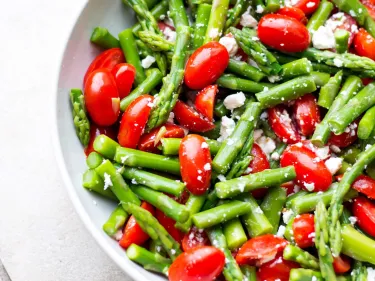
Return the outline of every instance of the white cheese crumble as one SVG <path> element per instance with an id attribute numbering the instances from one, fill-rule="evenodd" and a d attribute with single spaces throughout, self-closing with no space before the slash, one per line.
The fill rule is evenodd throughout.
<path id="1" fill-rule="evenodd" d="M 257 5 L 256 7 L 256 11 L 255 12 L 259 14 L 260 14 L 264 12 L 264 8 L 260 5 Z"/>
<path id="2" fill-rule="evenodd" d="M 335 46 L 335 39 L 333 31 L 329 28 L 325 26 L 320 26 L 318 30 L 314 32 L 312 39 L 313 45 L 315 48 L 320 49 L 327 49 L 334 48 Z"/>
<path id="3" fill-rule="evenodd" d="M 224 46 L 227 50 L 229 54 L 230 58 L 231 57 L 235 56 L 238 50 L 238 45 L 235 39 L 231 36 L 225 36 L 221 38 L 220 37 L 219 43 Z"/>
<path id="4" fill-rule="evenodd" d="M 352 216 L 348 218 L 351 224 L 354 225 L 355 225 L 357 221 L 357 217 Z"/>
<path id="5" fill-rule="evenodd" d="M 288 209 L 284 211 L 283 214 L 283 221 L 285 224 L 289 224 L 288 223 L 294 215 L 294 212 L 290 209 Z"/>
<path id="6" fill-rule="evenodd" d="M 325 161 L 325 165 L 332 175 L 336 174 L 338 170 L 342 167 L 342 162 L 343 162 L 342 158 L 335 157 L 331 157 Z"/>
<path id="7" fill-rule="evenodd" d="M 329 148 L 330 147 L 326 146 L 321 148 L 317 148 L 313 147 L 316 149 L 313 149 L 313 150 L 318 157 L 322 160 L 323 160 L 329 157 L 330 153 L 329 155 Z"/>
<path id="8" fill-rule="evenodd" d="M 264 136 L 261 136 L 256 142 L 261 148 L 264 153 L 269 157 L 270 153 L 271 153 L 276 149 L 276 145 L 274 140 L 268 137 Z"/>
<path id="9" fill-rule="evenodd" d="M 246 12 L 242 14 L 240 21 L 240 25 L 242 25 L 244 27 L 249 27 L 253 28 L 257 26 L 258 22 L 257 21 L 250 13 L 250 8 L 252 7 L 249 7 Z M 260 7 L 262 8 L 261 5 Z M 258 6 L 257 9 L 258 11 Z"/>
<path id="10" fill-rule="evenodd" d="M 311 192 L 314 191 L 315 187 L 314 183 L 304 183 L 305 188 L 309 191 Z"/>
<path id="11" fill-rule="evenodd" d="M 146 59 L 145 57 L 141 62 L 142 67 L 146 69 L 148 68 L 156 61 L 154 57 L 149 55 L 147 57 L 146 55 Z"/>
<path id="12" fill-rule="evenodd" d="M 280 157 L 279 153 L 275 152 L 274 151 L 271 155 L 271 159 L 276 161 L 280 159 Z"/>
<path id="13" fill-rule="evenodd" d="M 220 142 L 221 142 L 227 139 L 232 133 L 235 127 L 235 123 L 234 120 L 225 116 L 223 116 L 222 119 L 220 131 L 220 136 L 217 140 Z"/>
<path id="14" fill-rule="evenodd" d="M 262 209 L 258 206 L 258 207 L 254 209 L 254 212 L 259 214 L 263 214 L 263 213 Z"/>
<path id="15" fill-rule="evenodd" d="M 209 36 L 211 39 L 215 39 L 216 38 L 220 35 L 219 32 L 218 28 L 212 28 L 209 32 Z"/>
<path id="16" fill-rule="evenodd" d="M 338 146 L 334 145 L 331 145 L 330 148 L 333 152 L 338 153 L 342 152 L 341 151 L 341 150 Z"/>
<path id="17" fill-rule="evenodd" d="M 246 98 L 243 92 L 237 92 L 239 93 L 229 95 L 224 99 L 223 103 L 225 107 L 229 110 L 232 110 L 236 108 L 240 107 L 245 104 Z"/>
<path id="18" fill-rule="evenodd" d="M 221 174 L 216 177 L 222 182 L 225 182 L 226 180 L 225 176 Z"/>
<path id="19" fill-rule="evenodd" d="M 170 123 L 174 123 L 174 118 L 175 116 L 173 112 L 170 112 L 167 122 Z"/>
<path id="20" fill-rule="evenodd" d="M 261 129 L 256 129 L 257 130 L 254 130 L 253 136 L 255 143 L 263 134 L 263 130 Z"/>
<path id="21" fill-rule="evenodd" d="M 116 241 L 120 241 L 123 235 L 122 231 L 120 230 L 118 230 L 113 236 L 113 237 Z"/>
<path id="22" fill-rule="evenodd" d="M 341 67 L 343 66 L 343 61 L 337 58 L 334 58 L 333 62 L 335 66 L 340 68 Z"/>
<path id="23" fill-rule="evenodd" d="M 108 187 L 113 186 L 113 183 L 112 183 L 110 175 L 106 173 L 104 173 L 104 189 L 105 191 Z"/>
<path id="24" fill-rule="evenodd" d="M 367 281 L 375 281 L 375 269 L 373 268 L 367 267 Z"/>
<path id="25" fill-rule="evenodd" d="M 285 233 L 286 227 L 282 225 L 280 225 L 276 235 L 277 236 L 282 238 L 283 237 Z"/>
<path id="26" fill-rule="evenodd" d="M 166 27 L 163 31 L 163 33 L 165 37 L 167 40 L 167 41 L 171 42 L 175 42 L 176 40 L 176 32 L 171 29 L 172 28 Z"/>
<path id="27" fill-rule="evenodd" d="M 272 76 L 268 76 L 268 78 L 269 82 L 274 83 L 281 80 L 281 77 L 277 75 L 270 75 Z"/>

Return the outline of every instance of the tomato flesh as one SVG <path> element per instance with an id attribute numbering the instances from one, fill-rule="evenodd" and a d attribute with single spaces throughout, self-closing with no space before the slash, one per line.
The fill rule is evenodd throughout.
<path id="1" fill-rule="evenodd" d="M 218 91 L 218 86 L 216 85 L 210 85 L 201 90 L 197 95 L 195 101 L 195 107 L 197 111 L 198 112 L 207 118 L 211 121 L 213 121 L 213 117 L 214 105 L 215 97 Z"/>
<path id="2" fill-rule="evenodd" d="M 365 30 L 366 29 L 360 28 L 357 34 L 355 35 L 354 40 L 354 46 L 355 50 L 358 55 L 367 57 L 373 60 L 375 60 L 375 39 Z"/>
<path id="3" fill-rule="evenodd" d="M 289 115 L 285 106 L 283 105 L 279 105 L 268 109 L 268 121 L 271 127 L 277 136 L 284 142 L 291 144 L 296 143 L 300 140 L 300 136 L 297 131 Z"/>
<path id="4" fill-rule="evenodd" d="M 314 235 L 315 231 L 314 222 L 314 215 L 310 214 L 304 214 L 297 216 L 294 220 L 292 226 L 294 238 L 297 245 L 301 248 L 306 248 L 314 246 Z"/>
<path id="5" fill-rule="evenodd" d="M 351 268 L 351 262 L 350 258 L 344 255 L 341 255 L 337 257 L 334 257 L 333 266 L 335 273 L 340 274 L 342 274 L 348 272 Z"/>
<path id="6" fill-rule="evenodd" d="M 175 227 L 175 225 L 176 221 L 166 216 L 161 210 L 157 209 L 156 210 L 156 217 L 159 222 L 178 243 L 182 243 L 181 242 L 184 236 L 184 233 Z"/>
<path id="7" fill-rule="evenodd" d="M 192 249 L 203 246 L 209 246 L 210 244 L 208 237 L 205 231 L 204 230 L 200 230 L 194 226 L 193 226 L 188 233 L 186 233 L 182 241 L 182 250 L 186 252 Z"/>
<path id="8" fill-rule="evenodd" d="M 375 237 L 375 204 L 374 202 L 361 196 L 354 199 L 353 210 L 353 214 L 357 219 L 358 226 L 364 231 L 368 234 L 373 237 Z"/>
<path id="9" fill-rule="evenodd" d="M 124 63 L 120 63 L 122 64 L 118 64 L 112 69 L 112 73 L 116 81 L 116 83 L 119 94 L 120 99 L 123 99 L 124 97 L 128 96 L 131 90 L 135 77 L 136 73 L 136 69 L 130 64 Z"/>
<path id="10" fill-rule="evenodd" d="M 291 269 L 300 267 L 298 263 L 290 261 L 284 260 L 282 256 L 282 254 L 278 254 L 276 258 L 273 260 L 261 265 L 257 273 L 257 280 L 260 281 L 288 281 Z"/>
<path id="11" fill-rule="evenodd" d="M 320 122 L 320 114 L 318 106 L 315 99 L 314 95 L 310 94 L 306 94 L 296 100 L 293 107 L 294 113 L 294 117 L 301 133 L 301 134 L 305 136 L 309 136 L 313 134 L 315 130 L 316 124 Z"/>

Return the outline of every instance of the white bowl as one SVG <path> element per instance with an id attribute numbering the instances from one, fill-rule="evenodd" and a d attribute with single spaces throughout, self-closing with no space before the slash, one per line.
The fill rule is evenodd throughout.
<path id="1" fill-rule="evenodd" d="M 132 26 L 135 21 L 133 11 L 122 4 L 120 0 L 112 1 L 90 0 L 83 9 L 73 28 L 65 49 L 58 79 L 58 87 L 53 106 L 53 121 L 55 128 L 53 136 L 58 163 L 71 199 L 77 211 L 88 230 L 103 249 L 118 266 L 134 279 L 138 281 L 151 280 L 166 280 L 157 274 L 150 273 L 128 259 L 125 252 L 116 241 L 108 237 L 102 229 L 103 224 L 115 207 L 115 204 L 87 190 L 82 187 L 82 174 L 87 168 L 82 147 L 75 133 L 72 117 L 69 95 L 70 88 L 82 88 L 83 77 L 89 64 L 100 51 L 90 43 L 89 38 L 94 27 L 98 26 L 107 27 L 115 36 L 124 29 Z"/>

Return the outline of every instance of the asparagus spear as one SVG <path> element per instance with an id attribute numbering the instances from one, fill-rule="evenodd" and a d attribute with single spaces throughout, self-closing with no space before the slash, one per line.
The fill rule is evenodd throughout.
<path id="1" fill-rule="evenodd" d="M 94 169 L 98 166 L 103 162 L 103 157 L 98 153 L 94 151 L 90 153 L 86 159 L 86 163 L 87 165 L 90 169 Z"/>
<path id="2" fill-rule="evenodd" d="M 265 170 L 261 172 L 240 177 L 230 180 L 216 183 L 215 188 L 217 196 L 222 199 L 233 197 L 239 194 L 243 193 L 263 187 L 276 185 L 293 180 L 296 176 L 295 171 L 293 166 L 289 166 L 282 168 L 269 170 Z"/>
<path id="3" fill-rule="evenodd" d="M 290 100 L 293 100 L 307 93 L 310 93 L 316 90 L 316 84 L 312 76 L 301 76 L 288 81 L 276 86 L 269 90 L 266 90 L 255 95 L 258 100 L 264 108 L 272 107 L 278 104 L 283 103 Z"/>
<path id="4" fill-rule="evenodd" d="M 95 171 L 95 170 L 90 169 L 86 171 L 85 171 L 83 175 L 82 186 L 91 191 L 93 191 L 107 198 L 117 201 L 116 197 L 110 189 L 105 189 L 104 191 L 104 182 L 101 178 Z"/>
<path id="5" fill-rule="evenodd" d="M 318 281 L 322 281 L 324 280 L 320 272 L 307 269 L 297 268 L 299 269 L 292 269 L 290 272 L 290 274 L 289 281 L 313 281 L 311 280 Z"/>
<path id="6" fill-rule="evenodd" d="M 317 258 L 316 258 L 308 252 L 303 250 L 300 248 L 296 246 L 288 244 L 284 249 L 283 254 L 283 258 L 286 260 L 293 261 L 299 263 L 303 268 L 319 270 L 319 262 Z"/>
<path id="7" fill-rule="evenodd" d="M 162 0 L 156 4 L 152 9 L 151 12 L 152 16 L 156 19 L 160 19 L 161 17 L 166 15 L 168 11 L 168 1 L 166 0 Z M 135 36 L 137 36 L 138 33 L 142 28 L 141 24 L 139 22 L 133 26 L 132 29 Z M 150 6 L 149 7 L 150 9 Z"/>
<path id="8" fill-rule="evenodd" d="M 205 195 L 198 196 L 196 195 L 190 194 L 190 195 L 185 205 L 190 214 L 190 216 L 186 222 L 185 223 L 181 223 L 177 222 L 174 226 L 184 232 L 188 232 L 192 224 L 192 220 L 191 216 L 197 213 L 201 210 L 206 199 Z"/>
<path id="9" fill-rule="evenodd" d="M 282 142 L 278 144 L 276 148 L 272 154 L 275 155 L 279 156 L 282 155 L 283 151 L 286 149 L 287 145 L 287 144 Z M 276 160 L 271 158 L 270 161 L 270 165 L 271 169 L 279 168 L 280 166 L 279 160 Z M 263 131 L 265 131 L 264 129 L 263 127 Z M 267 123 L 268 125 L 268 122 Z"/>
<path id="10" fill-rule="evenodd" d="M 344 53 L 348 51 L 349 41 L 350 33 L 347 31 L 343 29 L 337 29 L 334 34 L 335 38 L 335 48 L 338 53 Z"/>
<path id="11" fill-rule="evenodd" d="M 164 274 L 166 276 L 167 276 L 168 270 L 171 263 L 171 260 L 163 257 L 157 253 L 153 253 L 147 250 L 146 249 L 135 244 L 133 244 L 127 249 L 126 253 L 129 259 L 135 262 L 140 264 L 147 270 L 149 270 Z"/>
<path id="12" fill-rule="evenodd" d="M 330 2 L 326 0 L 325 0 L 320 3 L 318 7 L 309 20 L 306 26 L 310 33 L 312 34 L 319 29 L 320 26 L 324 25 L 326 21 L 329 17 L 331 13 L 334 8 L 334 5 Z"/>
<path id="13" fill-rule="evenodd" d="M 245 62 L 232 59 L 230 59 L 228 64 L 227 71 L 244 77 L 254 81 L 258 82 L 263 79 L 266 75 L 258 69 L 253 66 L 252 66 Z"/>
<path id="14" fill-rule="evenodd" d="M 301 59 L 295 60 L 282 65 L 282 69 L 280 75 L 281 76 L 283 80 L 289 80 L 289 79 L 304 75 L 310 75 L 313 69 L 312 64 L 308 59 L 304 58 Z"/>
<path id="15" fill-rule="evenodd" d="M 210 241 L 213 246 L 221 250 L 225 254 L 226 262 L 223 271 L 224 278 L 228 281 L 243 281 L 243 275 L 238 265 L 227 246 L 226 240 L 224 235 L 220 226 L 216 226 L 206 230 Z"/>
<path id="16" fill-rule="evenodd" d="M 107 136 L 103 134 L 96 137 L 93 144 L 94 150 L 101 154 L 103 157 L 108 159 L 113 160 L 116 152 L 117 147 L 121 146 L 116 142 Z"/>
<path id="17" fill-rule="evenodd" d="M 241 91 L 245 92 L 256 93 L 264 91 L 269 89 L 275 86 L 274 84 L 258 82 L 256 82 L 249 80 L 237 77 L 233 75 L 229 74 L 224 74 L 215 82 L 221 87 L 233 90 Z"/>
<path id="18" fill-rule="evenodd" d="M 72 112 L 73 114 L 73 120 L 77 136 L 85 148 L 88 144 L 90 137 L 90 122 L 88 119 L 85 105 L 84 98 L 82 91 L 79 89 L 71 89 L 70 94 L 71 103 L 73 108 Z"/>
<path id="19" fill-rule="evenodd" d="M 361 119 L 361 120 L 358 125 L 358 129 L 357 133 L 359 138 L 362 139 L 368 139 L 373 131 L 374 131 L 375 125 L 374 121 L 375 119 L 375 106 L 374 106 L 369 109 L 366 112 Z"/>
<path id="20" fill-rule="evenodd" d="M 225 25 L 225 21 L 230 1 L 228 0 L 213 0 L 212 2 L 212 6 L 210 16 L 207 27 L 204 43 L 207 43 L 211 41 L 218 41 L 223 32 Z"/>
<path id="21" fill-rule="evenodd" d="M 223 224 L 223 232 L 226 239 L 227 243 L 229 249 L 232 250 L 236 249 L 240 247 L 247 241 L 247 237 L 244 230 L 241 222 L 239 218 L 234 218 L 230 220 Z"/>
<path id="22" fill-rule="evenodd" d="M 93 31 L 93 32 L 90 38 L 90 41 L 103 49 L 118 48 L 120 47 L 120 43 L 118 39 L 113 36 L 108 30 L 108 29 L 101 27 L 96 27 Z"/>
<path id="23" fill-rule="evenodd" d="M 149 31 L 139 31 L 138 34 L 139 37 L 151 50 L 159 52 L 162 51 L 168 51 L 173 50 L 174 46 L 174 44 L 165 39 L 162 35 Z"/>
<path id="24" fill-rule="evenodd" d="M 174 239 L 162 225 L 158 221 L 155 217 L 153 217 L 151 213 L 144 209 L 134 204 L 130 203 L 125 203 L 124 207 L 127 212 L 132 214 L 141 228 L 154 240 L 158 241 L 166 251 L 171 259 L 174 260 L 181 252 L 179 243 L 174 240 Z"/>
<path id="25" fill-rule="evenodd" d="M 203 45 L 207 28 L 212 7 L 210 4 L 206 4 L 205 3 L 198 5 L 196 20 L 194 28 L 194 34 L 192 42 L 192 45 L 193 49 L 196 49 Z"/>
<path id="26" fill-rule="evenodd" d="M 256 268 L 257 267 L 246 265 L 244 265 L 240 267 L 243 274 L 246 279 L 244 280 L 251 281 L 257 281 Z"/>
<path id="27" fill-rule="evenodd" d="M 182 139 L 178 138 L 162 138 L 161 141 L 161 148 L 163 155 L 170 155 L 170 156 L 174 155 L 178 155 L 179 151 L 179 149 Z M 215 140 L 211 140 L 207 139 L 206 141 L 209 147 L 211 154 L 212 155 L 216 155 L 220 147 L 221 143 Z"/>
<path id="28" fill-rule="evenodd" d="M 340 88 L 343 75 L 343 71 L 338 71 L 337 74 L 330 78 L 330 79 L 327 84 L 322 87 L 319 94 L 318 105 L 327 109 L 329 109 L 331 106 L 335 98 L 338 93 Z"/>
<path id="29" fill-rule="evenodd" d="M 122 207 L 123 206 L 117 206 L 103 226 L 103 230 L 111 237 L 117 240 L 122 237 L 122 230 L 128 217 L 128 215 Z"/>
<path id="30" fill-rule="evenodd" d="M 227 29 L 232 26 L 235 26 L 239 21 L 240 16 L 242 11 L 243 13 L 246 2 L 245 0 L 237 0 L 233 8 L 231 8 L 228 12 L 227 20 L 226 21 L 225 25 L 225 29 Z"/>
<path id="31" fill-rule="evenodd" d="M 359 261 L 355 260 L 354 263 L 352 271 L 350 275 L 351 275 L 351 280 L 356 281 L 367 281 L 370 279 L 367 279 L 367 270 L 366 266 L 363 266 L 361 261 Z"/>

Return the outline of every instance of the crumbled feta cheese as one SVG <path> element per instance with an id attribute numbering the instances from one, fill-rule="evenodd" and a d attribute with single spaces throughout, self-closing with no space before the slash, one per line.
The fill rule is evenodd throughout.
<path id="1" fill-rule="evenodd" d="M 108 187 L 113 186 L 113 183 L 112 183 L 110 175 L 106 173 L 104 173 L 104 189 L 105 191 Z"/>
<path id="2" fill-rule="evenodd" d="M 290 7 L 294 6 L 300 1 L 298 0 L 285 0 L 284 2 L 285 6 Z"/>
<path id="3" fill-rule="evenodd" d="M 315 148 L 313 145 L 314 149 L 313 150 L 318 157 L 322 160 L 323 160 L 329 157 L 329 147 L 327 146 L 320 148 Z"/>
<path id="4" fill-rule="evenodd" d="M 268 76 L 268 78 L 269 82 L 274 83 L 281 80 L 281 77 L 277 75 L 270 75 L 272 76 Z"/>
<path id="5" fill-rule="evenodd" d="M 202 149 L 207 148 L 209 147 L 207 143 L 208 142 L 203 142 L 201 145 L 201 147 Z"/>
<path id="6" fill-rule="evenodd" d="M 258 22 L 257 21 L 250 13 L 250 7 L 248 8 L 246 12 L 242 14 L 240 21 L 240 25 L 242 25 L 244 27 L 249 27 L 253 28 L 257 26 Z M 258 11 L 258 6 L 257 9 Z"/>
<path id="7" fill-rule="evenodd" d="M 314 183 L 304 183 L 305 188 L 309 191 L 311 192 L 314 191 L 315 187 Z"/>
<path id="8" fill-rule="evenodd" d="M 330 148 L 334 153 L 340 153 L 341 151 L 341 150 L 338 146 L 334 145 L 331 145 Z"/>
<path id="9" fill-rule="evenodd" d="M 231 57 L 235 56 L 238 50 L 238 45 L 235 39 L 231 36 L 225 36 L 221 38 L 220 37 L 219 43 L 224 46 L 227 50 L 229 54 L 230 58 Z"/>
<path id="10" fill-rule="evenodd" d="M 357 217 L 351 216 L 348 218 L 351 224 L 354 225 L 355 225 L 357 221 Z"/>
<path id="11" fill-rule="evenodd" d="M 256 8 L 256 13 L 260 14 L 264 12 L 264 8 L 260 5 L 257 5 Z"/>
<path id="12" fill-rule="evenodd" d="M 226 179 L 224 175 L 221 174 L 216 177 L 222 182 L 226 181 Z"/>
<path id="13" fill-rule="evenodd" d="M 166 37 L 167 41 L 171 42 L 175 42 L 176 40 L 176 32 L 170 28 L 168 27 L 166 27 L 163 31 L 164 36 Z"/>
<path id="14" fill-rule="evenodd" d="M 229 95 L 224 99 L 223 103 L 225 107 L 229 110 L 232 110 L 236 108 L 240 107 L 245 104 L 246 98 L 243 92 L 237 92 L 239 93 Z"/>
<path id="15" fill-rule="evenodd" d="M 175 116 L 173 112 L 170 112 L 167 122 L 170 123 L 174 123 L 174 116 Z"/>
<path id="16" fill-rule="evenodd" d="M 375 269 L 373 268 L 367 267 L 367 281 L 375 281 Z"/>
<path id="17" fill-rule="evenodd" d="M 167 16 L 164 20 L 164 22 L 166 25 L 174 27 L 174 23 L 173 22 L 169 16 L 169 14 L 170 14 L 168 10 L 168 14 L 167 12 L 168 18 Z"/>
<path id="18" fill-rule="evenodd" d="M 221 142 L 227 139 L 232 133 L 235 127 L 235 123 L 234 120 L 225 116 L 223 116 L 222 119 L 220 131 L 220 136 L 217 140 Z"/>
<path id="19" fill-rule="evenodd" d="M 263 213 L 262 209 L 258 206 L 258 207 L 254 209 L 254 212 L 259 214 L 263 214 Z"/>
<path id="20" fill-rule="evenodd" d="M 268 113 L 269 112 L 265 111 L 261 113 L 263 114 L 260 115 L 260 119 L 265 120 L 268 118 Z"/>
<path id="21" fill-rule="evenodd" d="M 209 32 L 209 36 L 211 39 L 215 39 L 219 36 L 220 36 L 218 28 L 212 28 Z"/>
<path id="22" fill-rule="evenodd" d="M 367 150 L 373 146 L 369 144 L 368 143 L 365 147 L 365 150 Z"/>
<path id="23" fill-rule="evenodd" d="M 256 129 L 257 130 L 254 130 L 253 136 L 255 143 L 263 134 L 263 130 L 261 129 Z"/>
<path id="24" fill-rule="evenodd" d="M 332 175 L 336 174 L 338 170 L 342 167 L 342 162 L 343 162 L 342 158 L 334 157 L 332 157 L 325 161 L 325 165 Z"/>
<path id="25" fill-rule="evenodd" d="M 358 26 L 356 24 L 352 24 L 354 25 L 351 25 L 351 32 L 353 33 L 357 33 L 358 31 Z"/>
<path id="26" fill-rule="evenodd" d="M 256 142 L 261 148 L 264 153 L 268 156 L 276 149 L 276 145 L 274 140 L 268 137 L 264 136 L 261 136 Z"/>
<path id="27" fill-rule="evenodd" d="M 280 159 L 280 156 L 278 152 L 273 152 L 271 155 L 271 159 L 276 161 Z"/>
<path id="28" fill-rule="evenodd" d="M 206 163 L 203 168 L 205 171 L 210 171 L 211 169 L 211 164 L 210 163 Z"/>
<path id="29" fill-rule="evenodd" d="M 311 281 L 317 281 L 317 277 L 316 276 L 312 276 L 312 277 Z"/>
<path id="30" fill-rule="evenodd" d="M 286 227 L 282 225 L 280 225 L 277 232 L 276 236 L 283 238 L 281 237 L 283 237 L 285 233 Z"/>
<path id="31" fill-rule="evenodd" d="M 250 58 L 248 60 L 248 64 L 254 67 L 259 68 L 256 62 Z"/>
<path id="32" fill-rule="evenodd" d="M 333 62 L 335 66 L 340 68 L 341 67 L 343 66 L 343 61 L 337 58 L 334 58 Z"/>
<path id="33" fill-rule="evenodd" d="M 147 57 L 146 55 L 146 59 L 145 57 L 141 62 L 142 67 L 146 69 L 150 67 L 155 61 L 155 58 L 152 56 L 148 55 Z"/>
<path id="34" fill-rule="evenodd" d="M 294 215 L 294 213 L 291 209 L 287 209 L 287 210 L 283 212 L 283 221 L 286 225 Z"/>
<path id="35" fill-rule="evenodd" d="M 325 26 L 320 26 L 317 31 L 315 31 L 312 38 L 313 46 L 318 49 L 327 49 L 334 48 L 335 46 L 335 39 L 333 31 L 329 28 Z"/>

